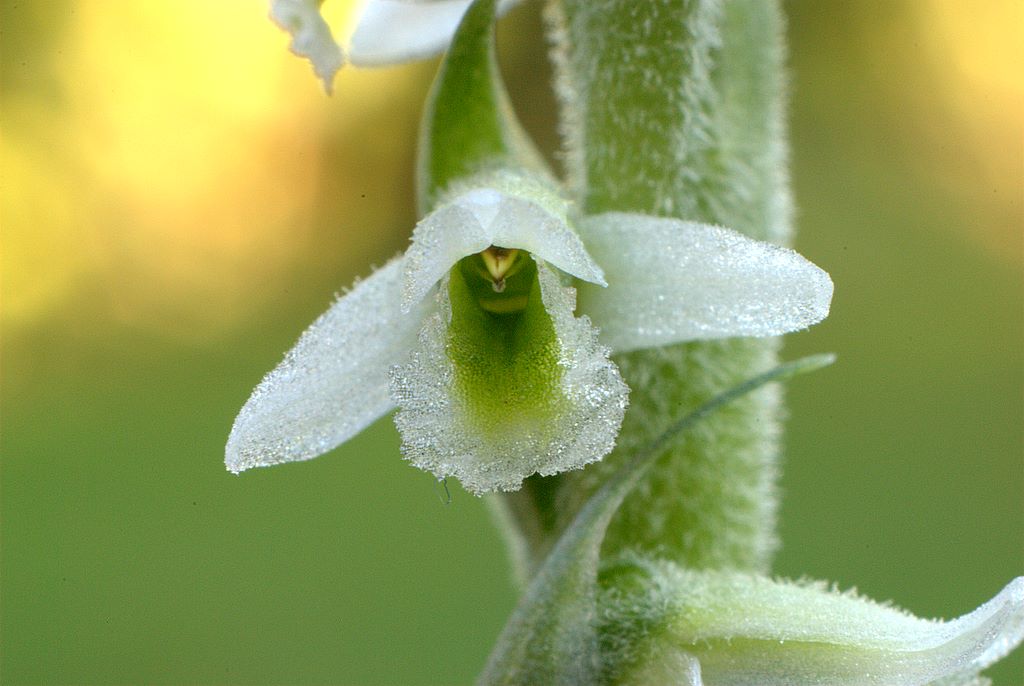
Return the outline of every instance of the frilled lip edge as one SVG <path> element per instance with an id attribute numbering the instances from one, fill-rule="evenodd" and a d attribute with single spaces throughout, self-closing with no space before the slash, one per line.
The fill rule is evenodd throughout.
<path id="1" fill-rule="evenodd" d="M 436 310 L 428 316 L 419 336 L 419 344 L 407 363 L 391 369 L 392 396 L 399 407 L 394 419 L 402 438 L 402 452 L 408 461 L 440 478 L 455 477 L 470 493 L 519 490 L 524 479 L 533 474 L 550 475 L 581 468 L 604 457 L 613 449 L 627 404 L 629 390 L 587 317 L 574 317 L 575 289 L 563 285 L 555 270 L 534 255 L 543 307 L 552 323 L 558 347 L 557 366 L 561 375 L 551 390 L 563 399 L 549 414 L 543 426 L 523 426 L 493 435 L 478 429 L 475 414 L 456 388 L 457 370 L 446 352 L 451 310 L 445 278 L 434 297 Z"/>

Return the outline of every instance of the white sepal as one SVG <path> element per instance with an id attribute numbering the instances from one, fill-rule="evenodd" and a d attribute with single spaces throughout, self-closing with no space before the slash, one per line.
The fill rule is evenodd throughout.
<path id="1" fill-rule="evenodd" d="M 594 288 L 583 284 L 580 289 L 580 310 L 587 313 L 602 332 L 602 340 L 617 352 L 667 345 L 684 341 L 743 336 L 767 337 L 805 328 L 827 317 L 833 288 L 828 274 L 792 250 L 755 240 L 724 228 L 692 222 L 627 213 L 608 213 L 585 218 L 579 226 L 589 253 L 604 269 L 609 288 Z"/>
<path id="2" fill-rule="evenodd" d="M 355 286 L 308 328 L 282 362 L 263 379 L 236 418 L 226 448 L 226 467 L 236 473 L 254 467 L 309 459 L 327 452 L 353 436 L 394 407 L 388 391 L 388 368 L 405 359 L 414 344 L 423 315 L 421 309 L 404 315 L 400 309 L 402 274 L 402 260 L 395 259 Z"/>
<path id="3" fill-rule="evenodd" d="M 278 26 L 292 35 L 290 50 L 298 56 L 306 58 L 312 63 L 316 75 L 323 81 L 325 90 L 329 95 L 332 91 L 334 75 L 345 64 L 341 48 L 333 38 L 330 28 L 319 12 L 319 0 L 271 0 L 270 17 Z"/>

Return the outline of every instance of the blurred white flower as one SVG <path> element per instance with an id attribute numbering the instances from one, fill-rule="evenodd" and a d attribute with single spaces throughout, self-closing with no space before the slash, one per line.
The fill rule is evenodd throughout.
<path id="1" fill-rule="evenodd" d="M 446 48 L 471 0 L 367 0 L 362 9 L 347 51 L 347 59 L 357 66 L 382 66 L 430 57 Z M 334 76 L 346 61 L 346 54 L 337 42 L 319 10 L 323 0 L 270 0 L 270 16 L 276 24 L 292 35 L 291 51 L 311 61 L 316 75 L 323 81 L 326 92 L 331 93 Z M 519 0 L 506 0 L 498 5 L 503 12 Z"/>
<path id="2" fill-rule="evenodd" d="M 770 336 L 807 327 L 826 317 L 833 288 L 827 274 L 794 252 L 715 226 L 633 214 L 611 213 L 582 219 L 574 231 L 567 202 L 514 180 L 508 183 L 460 190 L 416 225 L 410 248 L 344 295 L 306 331 L 284 361 L 260 383 L 236 420 L 227 445 L 226 464 L 230 471 L 312 458 L 331 450 L 395 407 L 406 459 L 440 478 L 455 476 L 472 493 L 518 489 L 525 476 L 575 470 L 606 455 L 613 448 L 627 402 L 627 389 L 608 353 L 693 340 L 737 336 Z M 574 276 L 581 286 L 578 317 L 575 289 L 567 284 Z"/>

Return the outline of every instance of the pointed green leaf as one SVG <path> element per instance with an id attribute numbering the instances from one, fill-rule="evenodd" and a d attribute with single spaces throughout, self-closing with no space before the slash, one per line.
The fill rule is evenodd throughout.
<path id="1" fill-rule="evenodd" d="M 433 208 L 439 196 L 452 182 L 481 172 L 504 168 L 528 168 L 546 173 L 543 162 L 516 119 L 500 76 L 494 46 L 495 0 L 477 0 L 466 12 L 442 64 L 427 102 L 421 131 L 417 173 L 418 198 L 421 215 Z"/>

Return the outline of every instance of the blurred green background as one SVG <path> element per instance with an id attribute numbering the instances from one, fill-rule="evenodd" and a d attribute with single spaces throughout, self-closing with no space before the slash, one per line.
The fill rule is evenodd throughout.
<path id="1" fill-rule="evenodd" d="M 376 71 L 345 70 L 326 99 L 306 64 L 286 54 L 287 37 L 266 21 L 263 3 L 80 2 L 2 3 L 2 25 L 2 628 L 0 676 L 5 684 L 453 684 L 471 682 L 515 601 L 501 544 L 482 502 L 455 487 L 447 507 L 432 479 L 399 459 L 397 433 L 386 419 L 326 458 L 232 477 L 222 468 L 222 449 L 233 418 L 255 384 L 340 289 L 404 247 L 414 220 L 411 194 L 412 139 L 433 63 Z M 832 317 L 812 331 L 789 337 L 787 356 L 835 350 L 837 366 L 791 385 L 778 574 L 829 579 L 928 616 L 948 616 L 970 610 L 1024 571 L 1024 171 L 1021 2 L 801 2 L 787 3 L 791 27 L 793 169 L 802 253 L 831 271 L 837 287 Z M 555 145 L 535 7 L 523 7 L 502 24 L 503 59 L 522 118 L 546 146 Z M 1024 684 L 1024 658 L 1019 654 L 990 672 L 1003 685 Z M 341 35 L 352 11 L 341 1 L 326 4 Z"/>

